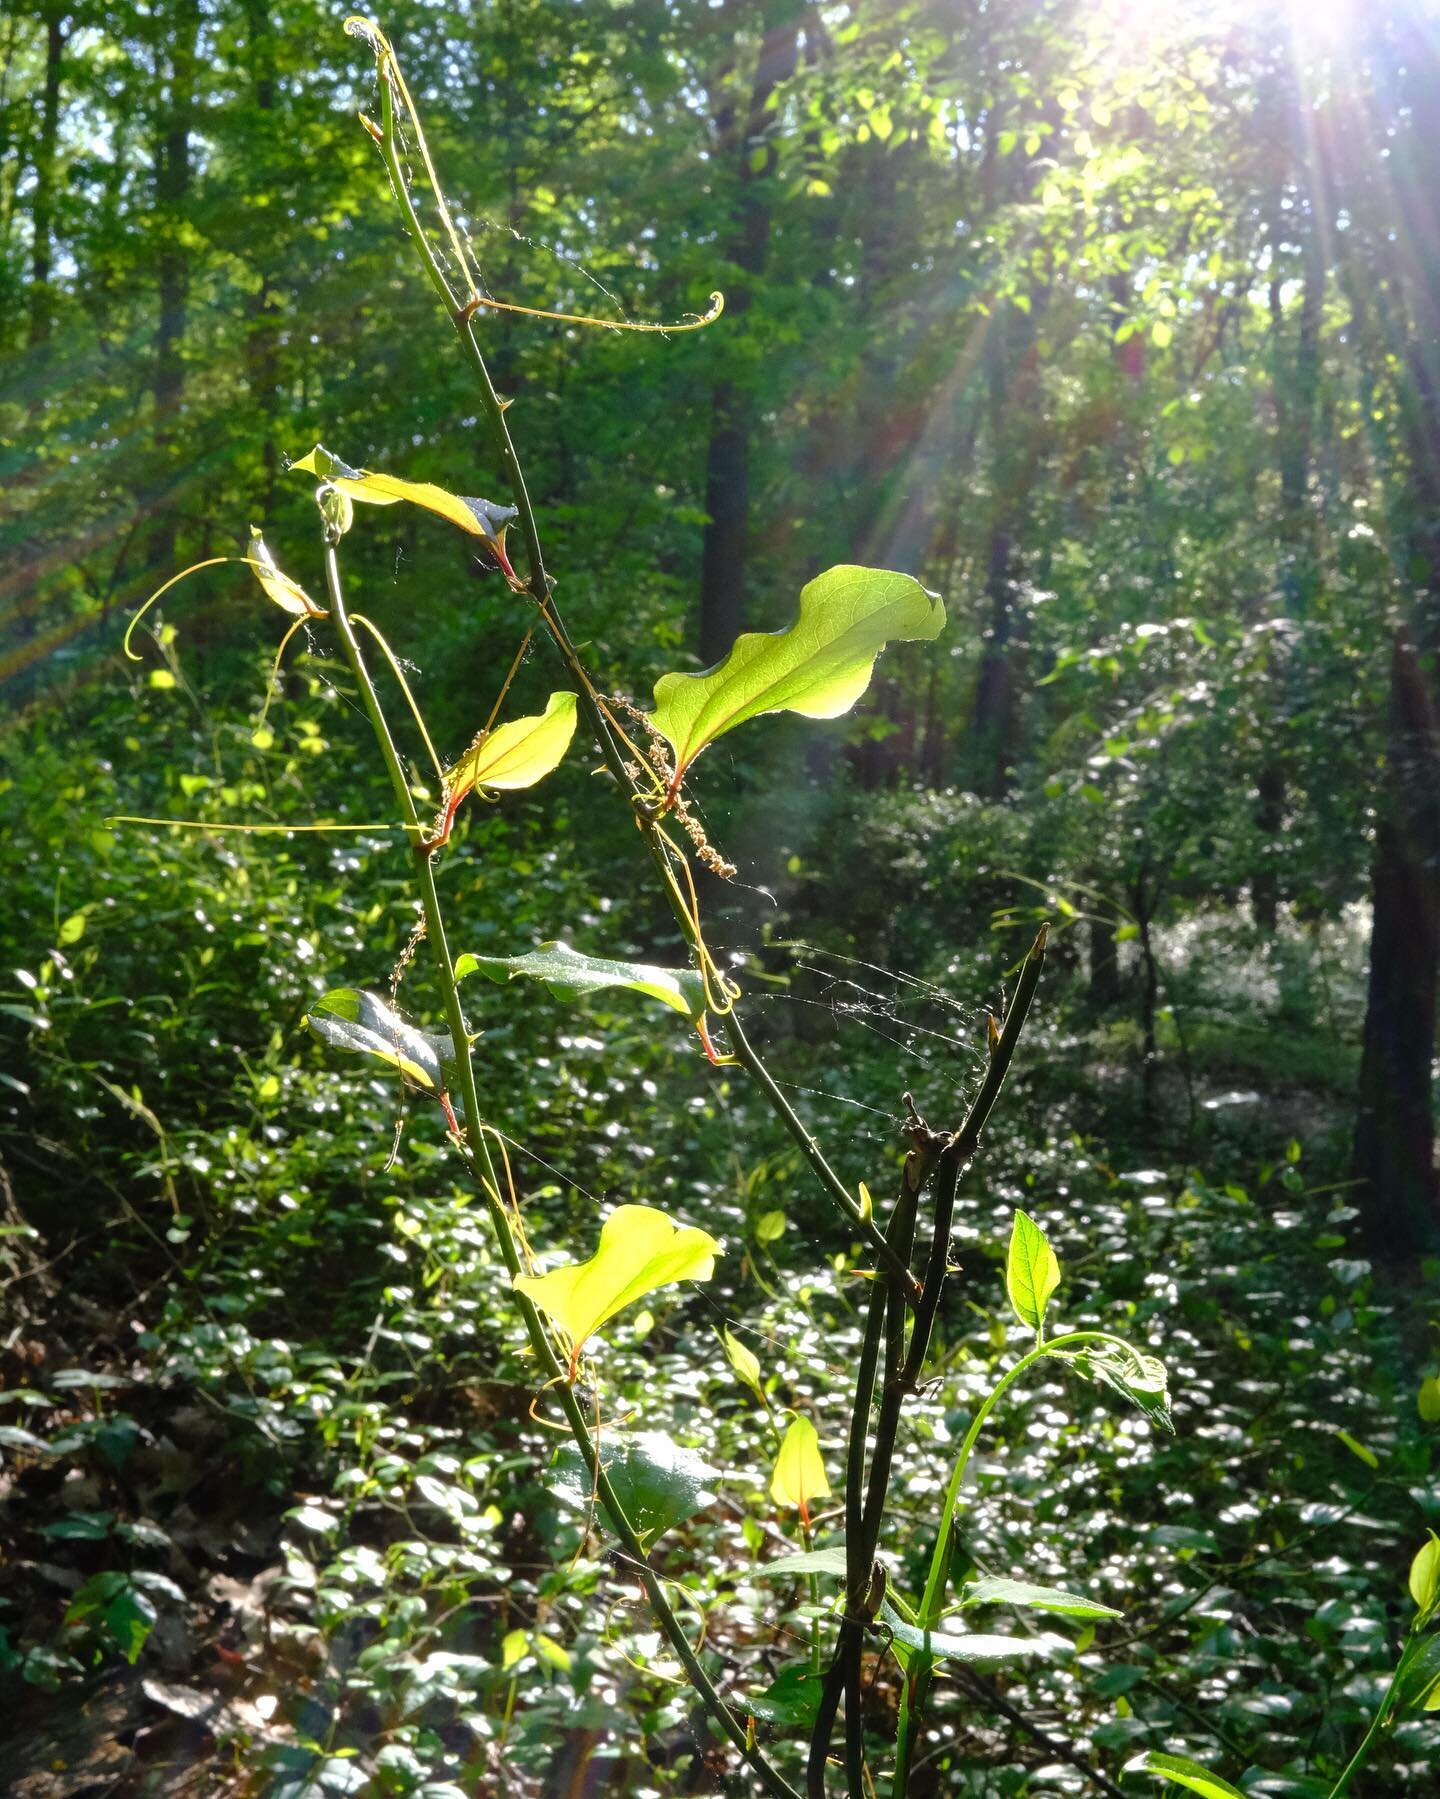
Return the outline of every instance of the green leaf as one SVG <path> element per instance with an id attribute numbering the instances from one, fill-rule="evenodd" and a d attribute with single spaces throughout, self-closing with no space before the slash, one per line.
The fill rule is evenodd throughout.
<path id="1" fill-rule="evenodd" d="M 399 1071 L 407 1083 L 427 1092 L 437 1092 L 446 1085 L 455 1061 L 450 1035 L 423 1032 L 411 1025 L 376 995 L 362 990 L 338 989 L 329 991 L 313 1004 L 303 1022 L 317 1038 L 333 1047 L 370 1056 Z"/>
<path id="2" fill-rule="evenodd" d="M 720 1476 L 696 1451 L 676 1445 L 668 1434 L 656 1430 L 602 1441 L 601 1464 L 628 1519 L 642 1538 L 657 1537 L 713 1504 L 716 1498 L 709 1485 Z M 566 1444 L 557 1451 L 549 1484 L 554 1495 L 571 1508 L 588 1515 L 592 1498 L 592 1473 L 575 1444 Z"/>
<path id="3" fill-rule="evenodd" d="M 1203 1799 L 1246 1799 L 1239 1790 L 1221 1777 L 1210 1772 L 1189 1757 L 1153 1751 L 1147 1751 L 1126 1763 L 1124 1773 L 1144 1772 L 1153 1774 L 1201 1795 Z"/>
<path id="4" fill-rule="evenodd" d="M 1430 1423 L 1440 1422 L 1440 1379 L 1433 1375 L 1423 1380 L 1418 1392 L 1417 1400 L 1419 1415 L 1423 1422 Z"/>
<path id="5" fill-rule="evenodd" d="M 737 1339 L 726 1326 L 721 1326 L 719 1333 L 727 1359 L 737 1378 L 753 1392 L 762 1405 L 766 1402 L 762 1384 L 762 1370 L 758 1359 L 751 1350 Z"/>
<path id="6" fill-rule="evenodd" d="M 969 1582 L 961 1591 L 960 1602 L 963 1607 L 983 1604 L 1006 1603 L 1057 1614 L 1082 1618 L 1116 1618 L 1123 1615 L 1119 1610 L 1081 1596 L 1051 1587 L 1008 1579 L 986 1577 Z"/>
<path id="7" fill-rule="evenodd" d="M 411 502 L 452 522 L 471 535 L 479 536 L 503 555 L 504 530 L 518 515 L 514 506 L 501 506 L 480 498 L 459 496 L 430 483 L 417 483 L 384 474 L 351 467 L 317 444 L 310 453 L 290 465 L 292 471 L 311 473 L 354 500 L 386 506 L 400 502 Z"/>
<path id="8" fill-rule="evenodd" d="M 576 696 L 570 692 L 559 691 L 551 693 L 544 713 L 510 720 L 489 732 L 448 770 L 445 779 L 447 794 L 451 799 L 461 798 L 475 788 L 508 791 L 530 788 L 558 767 L 572 740 L 576 725 Z"/>
<path id="9" fill-rule="evenodd" d="M 1440 1635 L 1432 1635 L 1423 1641 L 1416 1651 L 1406 1661 L 1396 1693 L 1396 1705 L 1402 1711 L 1418 1708 L 1429 1711 L 1440 1709 Z"/>
<path id="10" fill-rule="evenodd" d="M 706 1232 L 693 1227 L 677 1227 L 663 1212 L 645 1205 L 621 1205 L 602 1226 L 597 1254 L 585 1262 L 569 1264 L 542 1276 L 516 1276 L 512 1285 L 565 1331 L 572 1345 L 572 1372 L 581 1349 L 592 1334 L 624 1308 L 657 1289 L 684 1280 L 706 1280 L 713 1274 L 715 1255 L 722 1253 L 720 1244 Z"/>
<path id="11" fill-rule="evenodd" d="M 292 616 L 323 617 L 323 611 L 302 588 L 279 569 L 258 527 L 251 525 L 248 555 L 250 564 L 263 591 L 281 610 Z"/>
<path id="12" fill-rule="evenodd" d="M 788 1223 L 785 1213 L 779 1210 L 771 1210 L 762 1215 L 756 1222 L 755 1231 L 757 1239 L 761 1244 L 767 1244 L 777 1241 L 784 1234 Z"/>
<path id="13" fill-rule="evenodd" d="M 807 1731 L 812 1728 L 818 1715 L 824 1684 L 823 1676 L 806 1663 L 792 1665 L 782 1670 L 770 1687 L 762 1694 L 752 1696 L 745 1701 L 745 1709 L 751 1716 L 786 1728 Z"/>
<path id="14" fill-rule="evenodd" d="M 808 1500 L 830 1496 L 831 1490 L 820 1452 L 817 1432 L 810 1420 L 798 1414 L 793 1416 L 780 1448 L 770 1486 L 770 1497 L 779 1505 L 798 1508 L 804 1518 L 807 1514 Z"/>
<path id="15" fill-rule="evenodd" d="M 1413 1558 L 1408 1575 L 1408 1590 L 1418 1610 L 1425 1612 L 1435 1605 L 1440 1598 L 1440 1541 L 1432 1530 L 1426 1542 Z"/>
<path id="16" fill-rule="evenodd" d="M 650 724 L 674 750 L 677 776 L 681 776 L 705 747 L 739 724 L 764 713 L 787 710 L 813 718 L 834 718 L 848 711 L 867 689 L 878 653 L 891 641 L 932 640 L 945 625 L 942 601 L 909 575 L 842 564 L 817 577 L 801 590 L 798 621 L 781 632 L 742 634 L 722 662 L 705 672 L 665 674 L 657 684 Z"/>
<path id="17" fill-rule="evenodd" d="M 1011 1304 L 1021 1322 L 1038 1333 L 1042 1331 L 1048 1302 L 1061 1281 L 1059 1263 L 1043 1232 L 1024 1212 L 1016 1209 L 1007 1259 L 1006 1284 Z"/>
<path id="18" fill-rule="evenodd" d="M 462 954 L 454 964 L 457 981 L 476 971 L 499 983 L 522 976 L 541 981 L 555 997 L 569 1004 L 608 988 L 628 989 L 654 999 L 694 1021 L 705 1013 L 705 986 L 699 972 L 614 960 L 578 952 L 561 941 L 550 941 L 523 955 L 508 957 Z"/>
<path id="19" fill-rule="evenodd" d="M 1165 1365 L 1156 1358 L 1127 1346 L 1104 1344 L 1071 1352 L 1055 1352 L 1058 1358 L 1069 1362 L 1079 1375 L 1109 1386 L 1130 1400 L 1155 1424 L 1173 1434 L 1174 1426 L 1169 1407 L 1168 1380 Z"/>
<path id="20" fill-rule="evenodd" d="M 927 1630 L 903 1620 L 887 1600 L 881 1607 L 881 1617 L 891 1632 L 902 1666 L 906 1666 L 913 1655 L 920 1654 L 932 1662 L 949 1660 L 968 1666 L 991 1667 L 1028 1656 L 1050 1654 L 1051 1644 L 1042 1639 L 1009 1637 L 989 1634 L 956 1634 L 933 1629 Z"/>
<path id="21" fill-rule="evenodd" d="M 753 1566 L 748 1572 L 747 1578 L 789 1578 L 795 1576 L 813 1574 L 833 1575 L 844 1579 L 847 1573 L 846 1551 L 843 1544 L 814 1550 L 789 1554 Z"/>
<path id="22" fill-rule="evenodd" d="M 516 1629 L 507 1633 L 502 1642 L 502 1672 L 509 1671 L 529 1652 L 529 1635 L 524 1629 Z"/>
<path id="23" fill-rule="evenodd" d="M 136 1586 L 130 1576 L 122 1572 L 110 1571 L 92 1577 L 76 1592 L 66 1613 L 66 1623 L 76 1623 L 94 1614 L 115 1645 L 132 1665 L 137 1660 L 157 1617 L 156 1607 Z"/>

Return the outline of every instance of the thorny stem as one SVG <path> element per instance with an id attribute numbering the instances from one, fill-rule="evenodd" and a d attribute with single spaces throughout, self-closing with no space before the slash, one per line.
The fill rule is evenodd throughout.
<path id="1" fill-rule="evenodd" d="M 327 524 L 325 563 L 335 627 L 348 663 L 355 678 L 409 836 L 426 924 L 426 937 L 441 990 L 453 1046 L 467 1131 L 466 1155 L 482 1193 L 507 1271 L 512 1279 L 522 1272 L 522 1264 L 487 1140 L 479 1104 L 470 1045 L 450 955 L 430 854 L 423 848 L 423 832 L 396 747 L 346 609 L 335 547 L 338 534 Z M 671 1647 L 710 1714 L 774 1799 L 799 1799 L 794 1790 L 749 1740 L 744 1725 L 724 1702 L 693 1649 L 604 1470 L 588 1424 L 541 1317 L 527 1294 L 513 1293 L 539 1370 L 558 1394 L 566 1420 L 611 1525 Z"/>
<path id="2" fill-rule="evenodd" d="M 417 214 L 400 152 L 391 75 L 392 53 L 387 48 L 379 53 L 380 129 L 378 140 L 390 181 L 421 262 L 459 338 L 461 349 L 475 376 L 486 421 L 498 449 L 526 551 L 527 578 L 522 589 L 532 600 L 574 686 L 581 711 L 598 744 L 607 769 L 627 797 L 684 938 L 704 965 L 705 953 L 693 919 L 673 877 L 656 819 L 635 802 L 644 800 L 626 770 L 625 756 L 553 601 L 534 511 L 507 421 L 474 332 L 473 313 L 456 294 Z M 873 1221 L 864 1218 L 856 1201 L 768 1073 L 732 1009 L 726 1020 L 737 1059 L 795 1141 L 817 1179 L 857 1233 L 903 1284 L 910 1302 L 919 1288 Z"/>

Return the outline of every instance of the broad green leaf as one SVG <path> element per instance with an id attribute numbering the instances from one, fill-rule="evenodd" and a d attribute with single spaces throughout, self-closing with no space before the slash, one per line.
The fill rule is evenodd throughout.
<path id="1" fill-rule="evenodd" d="M 695 1021 L 705 1012 L 705 987 L 699 972 L 609 959 L 577 952 L 562 941 L 551 941 L 526 954 L 513 957 L 483 956 L 467 953 L 458 958 L 454 967 L 457 980 L 476 971 L 499 983 L 522 976 L 541 981 L 556 998 L 569 1003 L 610 988 L 628 989 L 652 998 Z"/>
<path id="2" fill-rule="evenodd" d="M 1046 1612 L 1081 1618 L 1115 1618 L 1123 1615 L 1119 1610 L 1081 1596 L 1051 1587 L 1003 1578 L 981 1578 L 968 1583 L 960 1592 L 961 1607 L 997 1603 L 1012 1604 Z"/>
<path id="3" fill-rule="evenodd" d="M 679 777 L 710 742 L 747 720 L 765 713 L 788 710 L 813 718 L 834 718 L 848 711 L 867 689 L 879 652 L 891 641 L 933 640 L 946 622 L 943 603 L 911 576 L 843 564 L 817 577 L 801 590 L 798 621 L 781 632 L 742 634 L 722 662 L 706 672 L 666 674 L 658 681 L 649 725 L 671 745 Z"/>
<path id="4" fill-rule="evenodd" d="M 1427 1637 L 1406 1661 L 1397 1689 L 1396 1702 L 1401 1710 L 1419 1709 L 1429 1711 L 1440 1709 L 1440 1634 Z"/>
<path id="5" fill-rule="evenodd" d="M 785 1213 L 779 1210 L 771 1210 L 763 1214 L 756 1222 L 755 1231 L 757 1240 L 764 1245 L 777 1241 L 785 1233 L 788 1223 Z"/>
<path id="6" fill-rule="evenodd" d="M 290 465 L 293 471 L 314 474 L 354 500 L 383 506 L 405 501 L 430 510 L 502 551 L 506 527 L 517 517 L 516 507 L 498 505 L 480 498 L 455 495 L 431 483 L 408 481 L 381 473 L 351 467 L 317 444 L 310 453 Z"/>
<path id="7" fill-rule="evenodd" d="M 1156 1358 L 1127 1346 L 1105 1344 L 1069 1352 L 1056 1352 L 1058 1359 L 1068 1361 L 1080 1376 L 1108 1385 L 1134 1403 L 1153 1423 L 1173 1434 L 1174 1426 L 1169 1407 L 1168 1380 L 1164 1364 Z"/>
<path id="8" fill-rule="evenodd" d="M 1417 1401 L 1420 1418 L 1427 1423 L 1440 1422 L 1440 1378 L 1433 1375 L 1423 1380 L 1419 1388 Z"/>
<path id="9" fill-rule="evenodd" d="M 758 1359 L 751 1350 L 737 1339 L 726 1326 L 722 1326 L 719 1333 L 727 1359 L 737 1378 L 753 1392 L 761 1403 L 765 1404 L 765 1396 L 763 1391 L 761 1366 Z"/>
<path id="10" fill-rule="evenodd" d="M 676 1445 L 668 1434 L 655 1430 L 602 1441 L 601 1464 L 628 1519 L 642 1538 L 657 1537 L 714 1503 L 715 1495 L 709 1488 L 720 1474 L 695 1451 Z M 588 1516 L 592 1499 L 592 1474 L 589 1466 L 573 1443 L 558 1449 L 549 1482 L 550 1489 L 564 1504 Z"/>
<path id="11" fill-rule="evenodd" d="M 763 1694 L 754 1695 L 746 1700 L 744 1709 L 752 1716 L 773 1724 L 801 1731 L 811 1730 L 817 1718 L 825 1679 L 809 1663 L 786 1666 Z"/>
<path id="12" fill-rule="evenodd" d="M 1440 1539 L 1431 1531 L 1426 1542 L 1413 1558 L 1408 1575 L 1408 1589 L 1417 1609 L 1423 1612 L 1431 1608 L 1440 1597 Z"/>
<path id="13" fill-rule="evenodd" d="M 714 1273 L 714 1257 L 722 1252 L 718 1241 L 698 1228 L 677 1226 L 661 1211 L 645 1205 L 621 1205 L 604 1221 L 596 1254 L 584 1263 L 573 1263 L 541 1276 L 516 1276 L 512 1284 L 564 1331 L 572 1346 L 572 1372 L 579 1353 L 590 1336 L 626 1306 L 656 1290 L 683 1280 L 706 1280 Z"/>
<path id="14" fill-rule="evenodd" d="M 1007 1261 L 1006 1281 L 1009 1299 L 1020 1321 L 1038 1333 L 1042 1330 L 1048 1302 L 1061 1281 L 1059 1263 L 1043 1232 L 1025 1212 L 1016 1209 Z"/>
<path id="15" fill-rule="evenodd" d="M 529 1650 L 529 1635 L 524 1629 L 516 1629 L 507 1633 L 502 1642 L 502 1671 L 508 1671 L 521 1661 Z"/>
<path id="16" fill-rule="evenodd" d="M 902 1666 L 907 1666 L 911 1657 L 919 1653 L 933 1663 L 946 1659 L 968 1666 L 990 1667 L 1028 1656 L 1050 1654 L 1053 1643 L 1037 1638 L 1018 1638 L 987 1634 L 956 1634 L 933 1629 L 927 1631 L 902 1619 L 887 1600 L 882 1606 L 880 1616 L 890 1631 Z"/>
<path id="17" fill-rule="evenodd" d="M 448 798 L 456 801 L 475 788 L 510 791 L 531 787 L 559 766 L 574 735 L 576 723 L 576 695 L 564 691 L 551 693 L 544 713 L 510 720 L 488 733 L 447 771 L 445 779 Z"/>
<path id="18" fill-rule="evenodd" d="M 250 530 L 249 561 L 262 590 L 281 610 L 293 616 L 323 617 L 324 613 L 301 587 L 280 570 L 258 527 L 251 525 Z"/>
<path id="19" fill-rule="evenodd" d="M 364 990 L 340 989 L 329 991 L 313 1004 L 303 1021 L 315 1036 L 334 1047 L 368 1055 L 399 1071 L 406 1082 L 426 1092 L 437 1092 L 446 1085 L 454 1065 L 453 1044 L 448 1034 L 427 1033 L 412 1026 L 376 995 Z"/>
<path id="20" fill-rule="evenodd" d="M 809 1499 L 829 1497 L 831 1490 L 820 1452 L 817 1432 L 811 1420 L 795 1414 L 783 1438 L 770 1485 L 770 1497 L 778 1504 L 799 1509 L 803 1517 L 808 1515 Z"/>
<path id="21" fill-rule="evenodd" d="M 1153 1774 L 1196 1793 L 1204 1799 L 1246 1799 L 1239 1790 L 1221 1777 L 1212 1773 L 1189 1757 L 1154 1751 L 1147 1751 L 1126 1763 L 1124 1773 L 1144 1772 Z"/>
<path id="22" fill-rule="evenodd" d="M 810 1551 L 788 1554 L 754 1566 L 748 1572 L 747 1578 L 787 1578 L 800 1575 L 815 1574 L 833 1575 L 844 1579 L 847 1573 L 846 1551 L 843 1544 Z"/>

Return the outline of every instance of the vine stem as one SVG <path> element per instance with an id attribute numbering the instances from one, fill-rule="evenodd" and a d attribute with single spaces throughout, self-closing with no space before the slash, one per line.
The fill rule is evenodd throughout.
<path id="1" fill-rule="evenodd" d="M 952 1524 L 969 1459 L 983 1426 L 1000 1399 L 1025 1372 L 1050 1355 L 1086 1344 L 1110 1344 L 1130 1355 L 1134 1353 L 1123 1340 L 1105 1332 L 1079 1330 L 1037 1345 L 1000 1378 L 980 1405 L 961 1444 L 944 1496 L 927 1581 L 917 1613 L 918 1628 L 932 1631 L 940 1621 L 950 1560 Z M 902 1693 L 895 1766 L 892 1779 L 892 1799 L 904 1799 L 917 1739 L 917 1727 L 928 1690 L 933 1661 L 917 1650 Z"/>
<path id="2" fill-rule="evenodd" d="M 1328 1799 L 1340 1799 L 1347 1793 L 1351 1780 L 1368 1759 L 1375 1742 L 1383 1729 L 1402 1678 L 1407 1669 L 1418 1640 L 1412 1624 L 1397 1665 L 1380 1703 L 1357 1749 L 1331 1790 Z"/>
<path id="3" fill-rule="evenodd" d="M 672 876 L 657 820 L 636 804 L 643 798 L 626 770 L 626 758 L 553 600 L 535 513 L 505 414 L 474 331 L 473 313 L 454 291 L 415 208 L 398 141 L 391 69 L 399 70 L 384 35 L 372 26 L 366 29 L 378 51 L 381 117 L 378 142 L 392 187 L 420 261 L 452 325 L 475 378 L 487 424 L 498 449 L 526 551 L 527 580 L 523 584 L 570 676 L 582 711 L 608 770 L 628 800 L 682 934 L 703 963 L 705 952 L 690 911 Z M 818 1144 L 778 1088 L 731 1008 L 727 1022 L 735 1056 L 794 1140 L 818 1181 L 858 1235 L 903 1285 L 908 1304 L 918 1297 L 919 1285 L 826 1159 Z M 434 189 L 437 204 L 444 208 L 443 195 Z"/>
<path id="4" fill-rule="evenodd" d="M 469 1037 L 460 1001 L 430 854 L 422 846 L 423 830 L 394 741 L 345 605 L 336 549 L 339 532 L 326 522 L 325 565 L 336 633 L 357 684 L 409 836 L 426 925 L 426 935 L 453 1044 L 468 1138 L 467 1159 L 481 1189 L 505 1266 L 512 1279 L 523 1271 L 521 1258 L 504 1205 L 480 1110 Z M 774 1799 L 798 1799 L 796 1792 L 750 1740 L 746 1728 L 721 1697 L 691 1645 L 606 1474 L 585 1417 L 539 1312 L 526 1294 L 512 1289 L 536 1363 L 559 1395 L 566 1420 L 609 1521 L 671 1647 L 711 1716 Z"/>

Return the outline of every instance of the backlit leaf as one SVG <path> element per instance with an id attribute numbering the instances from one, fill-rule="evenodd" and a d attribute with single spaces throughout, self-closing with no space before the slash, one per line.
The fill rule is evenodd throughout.
<path id="1" fill-rule="evenodd" d="M 1079 1375 L 1108 1385 L 1129 1399 L 1154 1423 L 1173 1434 L 1174 1427 L 1169 1408 L 1168 1379 L 1164 1364 L 1154 1357 L 1126 1346 L 1104 1344 L 1069 1352 L 1056 1352 L 1058 1358 L 1069 1362 Z"/>
<path id="2" fill-rule="evenodd" d="M 761 1366 L 758 1359 L 750 1349 L 736 1338 L 727 1327 L 722 1326 L 719 1333 L 727 1359 L 737 1378 L 753 1392 L 761 1403 L 765 1403 L 761 1377 Z"/>
<path id="3" fill-rule="evenodd" d="M 556 998 L 569 1003 L 607 989 L 628 989 L 652 998 L 691 1019 L 698 1019 L 705 1012 L 705 987 L 699 972 L 602 958 L 579 952 L 556 940 L 516 957 L 481 956 L 467 953 L 457 959 L 454 970 L 458 980 L 476 971 L 499 983 L 522 976 L 541 981 Z"/>
<path id="4" fill-rule="evenodd" d="M 1235 1787 L 1221 1777 L 1210 1772 L 1189 1757 L 1153 1751 L 1147 1751 L 1126 1763 L 1124 1773 L 1144 1772 L 1153 1774 L 1198 1794 L 1204 1799 L 1244 1799 L 1244 1795 Z"/>
<path id="5" fill-rule="evenodd" d="M 324 611 L 313 602 L 303 589 L 280 570 L 259 529 L 252 525 L 250 529 L 249 562 L 263 591 L 281 610 L 293 616 L 322 617 Z"/>
<path id="6" fill-rule="evenodd" d="M 407 481 L 394 476 L 352 467 L 317 444 L 310 453 L 290 465 L 293 471 L 314 474 L 354 500 L 382 506 L 406 501 L 426 508 L 503 551 L 504 530 L 517 515 L 516 507 L 498 505 L 480 498 L 455 495 L 431 483 Z"/>
<path id="7" fill-rule="evenodd" d="M 1413 1558 L 1408 1575 L 1408 1589 L 1417 1608 L 1423 1612 L 1432 1607 L 1440 1597 L 1440 1539 L 1431 1531 L 1426 1542 Z"/>
<path id="8" fill-rule="evenodd" d="M 867 689 L 878 653 L 890 642 L 934 639 L 945 623 L 944 604 L 910 575 L 843 564 L 817 577 L 801 590 L 798 621 L 781 632 L 742 634 L 724 660 L 706 672 L 665 674 L 657 684 L 650 724 L 672 747 L 680 775 L 707 745 L 749 718 L 785 709 L 813 718 L 834 718 L 848 711 Z"/>
<path id="9" fill-rule="evenodd" d="M 336 1048 L 366 1054 L 399 1071 L 406 1082 L 424 1091 L 435 1092 L 447 1085 L 448 1072 L 454 1061 L 453 1044 L 448 1034 L 424 1033 L 411 1025 L 377 996 L 364 990 L 340 989 L 329 991 L 311 1006 L 304 1022 L 315 1036 Z"/>
<path id="10" fill-rule="evenodd" d="M 645 1205 L 621 1205 L 604 1222 L 596 1255 L 584 1262 L 570 1264 L 541 1276 L 516 1276 L 512 1285 L 559 1326 L 572 1344 L 572 1364 L 591 1335 L 624 1308 L 657 1289 L 685 1280 L 706 1280 L 714 1273 L 714 1257 L 722 1252 L 719 1242 L 701 1229 L 675 1225 L 663 1212 Z"/>
<path id="11" fill-rule="evenodd" d="M 806 1417 L 795 1415 L 782 1441 L 770 1486 L 770 1496 L 777 1504 L 797 1508 L 806 1515 L 809 1499 L 830 1497 L 831 1490 L 821 1456 L 816 1428 Z"/>
<path id="12" fill-rule="evenodd" d="M 488 733 L 478 744 L 464 754 L 445 775 L 447 796 L 454 801 L 476 788 L 508 791 L 529 788 L 554 770 L 562 760 L 573 737 L 576 724 L 576 695 L 564 691 L 551 693 L 544 713 L 510 720 Z"/>
<path id="13" fill-rule="evenodd" d="M 1042 1330 L 1048 1302 L 1061 1281 L 1059 1263 L 1043 1232 L 1022 1210 L 1015 1211 L 1007 1261 L 1006 1284 L 1011 1304 L 1021 1322 L 1038 1332 Z"/>
<path id="14" fill-rule="evenodd" d="M 986 1577 L 969 1582 L 961 1591 L 960 1602 L 963 1607 L 985 1604 L 1006 1603 L 1061 1615 L 1085 1618 L 1114 1618 L 1123 1615 L 1114 1608 L 1060 1589 L 1010 1579 Z"/>

